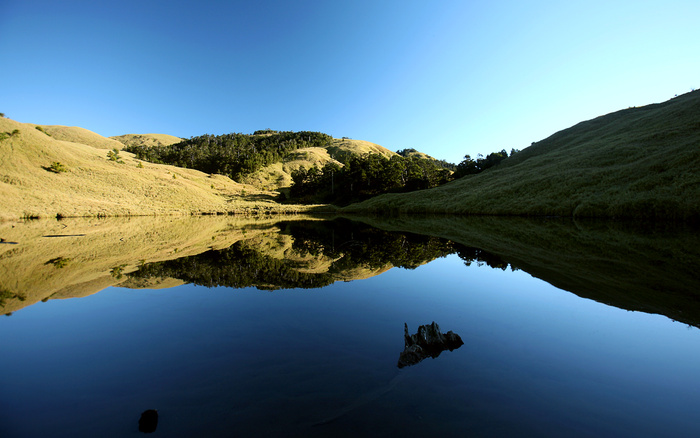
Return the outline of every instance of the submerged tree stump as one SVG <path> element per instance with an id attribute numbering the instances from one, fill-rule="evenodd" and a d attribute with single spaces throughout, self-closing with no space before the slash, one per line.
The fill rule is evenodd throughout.
<path id="1" fill-rule="evenodd" d="M 429 357 L 435 358 L 439 356 L 441 352 L 447 350 L 451 351 L 458 348 L 464 344 L 460 336 L 450 331 L 444 334 L 440 330 L 439 326 L 434 321 L 429 325 L 423 325 L 419 326 L 417 333 L 413 335 L 409 335 L 406 322 L 404 325 L 405 349 L 400 355 L 398 362 L 398 368 L 414 365 Z"/>

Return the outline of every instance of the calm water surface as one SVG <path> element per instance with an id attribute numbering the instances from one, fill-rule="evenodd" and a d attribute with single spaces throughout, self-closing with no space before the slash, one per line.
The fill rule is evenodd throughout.
<path id="1" fill-rule="evenodd" d="M 476 261 L 468 265 L 455 253 L 411 269 L 394 268 L 365 280 L 335 282 L 323 288 L 262 290 L 256 288 L 206 287 L 189 284 L 167 289 L 132 289 L 111 287 L 89 297 L 40 302 L 0 319 L 0 437 L 110 437 L 139 436 L 138 418 L 145 409 L 159 409 L 158 436 L 700 436 L 697 409 L 700 404 L 700 330 L 660 315 L 625 310 L 580 297 L 513 267 L 498 270 Z M 411 333 L 432 321 L 460 335 L 465 345 L 403 369 L 396 366 L 404 345 L 404 323 Z"/>

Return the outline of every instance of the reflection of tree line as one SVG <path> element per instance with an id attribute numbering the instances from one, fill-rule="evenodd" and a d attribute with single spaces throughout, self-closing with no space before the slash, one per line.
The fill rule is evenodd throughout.
<path id="1" fill-rule="evenodd" d="M 380 269 L 388 265 L 409 269 L 413 269 L 427 262 L 456 252 L 468 264 L 475 262 L 484 263 L 491 267 L 504 269 L 508 266 L 499 257 L 474 248 L 467 248 L 444 239 L 412 234 L 391 233 L 348 221 L 328 222 L 288 222 L 280 224 L 281 232 L 293 236 L 292 248 L 298 256 L 324 256 L 334 260 L 327 272 L 317 273 L 300 272 L 298 263 L 293 260 L 279 259 L 265 254 L 257 247 L 243 241 L 222 250 L 211 250 L 198 255 L 167 261 L 146 264 L 129 276 L 139 278 L 176 278 L 186 282 L 209 287 L 220 286 L 239 288 L 255 286 L 260 289 L 299 288 L 319 288 L 330 284 L 337 280 L 339 274 L 359 268 Z"/>

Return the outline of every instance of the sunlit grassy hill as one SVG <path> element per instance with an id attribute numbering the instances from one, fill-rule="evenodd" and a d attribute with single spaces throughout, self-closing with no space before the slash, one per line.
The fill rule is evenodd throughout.
<path id="1" fill-rule="evenodd" d="M 512 215 L 554 215 L 587 217 L 631 217 L 685 219 L 700 217 L 700 91 L 695 91 L 662 103 L 623 110 L 586 121 L 552 135 L 505 160 L 498 166 L 476 175 L 468 176 L 434 189 L 404 194 L 383 195 L 345 208 L 347 212 L 444 213 Z"/>
<path id="2" fill-rule="evenodd" d="M 291 173 L 300 168 L 308 169 L 314 166 L 321 168 L 327 163 L 334 162 L 342 166 L 352 155 L 361 156 L 369 154 L 378 154 L 390 159 L 395 153 L 381 146 L 367 141 L 348 139 L 333 139 L 330 145 L 326 147 L 313 147 L 299 149 L 291 153 L 281 162 L 274 163 L 244 177 L 241 181 L 254 186 L 262 190 L 276 190 L 288 188 L 292 185 Z"/>
<path id="3" fill-rule="evenodd" d="M 124 145 L 118 141 L 108 138 L 103 137 L 96 133 L 80 127 L 72 127 L 56 125 L 37 125 L 49 136 L 56 140 L 60 140 L 87 145 L 102 149 L 122 149 Z"/>
<path id="4" fill-rule="evenodd" d="M 0 219 L 16 219 L 25 217 L 148 215 L 236 212 L 273 209 L 295 210 L 296 207 L 281 207 L 272 201 L 275 194 L 258 190 L 253 187 L 235 182 L 221 175 L 211 175 L 191 169 L 141 162 L 128 152 L 120 151 L 118 161 L 110 161 L 107 152 L 121 143 L 80 128 L 41 126 L 0 118 Z"/>
<path id="5" fill-rule="evenodd" d="M 175 136 L 164 134 L 125 134 L 127 135 L 114 136 L 109 138 L 119 142 L 126 146 L 136 146 L 140 145 L 147 146 L 167 146 L 172 144 L 179 143 L 182 139 Z"/>

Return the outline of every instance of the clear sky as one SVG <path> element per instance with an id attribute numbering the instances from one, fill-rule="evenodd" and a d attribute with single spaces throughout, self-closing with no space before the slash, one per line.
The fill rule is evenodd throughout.
<path id="1" fill-rule="evenodd" d="M 63 0 L 0 0 L 0 112 L 19 122 L 81 126 L 105 136 L 133 133 L 164 133 L 183 137 L 234 132 L 251 133 L 257 129 L 307 130 L 371 141 L 393 150 L 412 147 L 438 158 L 458 163 L 464 155 L 523 148 L 575 123 L 628 107 L 661 102 L 700 86 L 700 0 L 628 1 L 469 1 L 359 0 L 295 1 Z"/>

